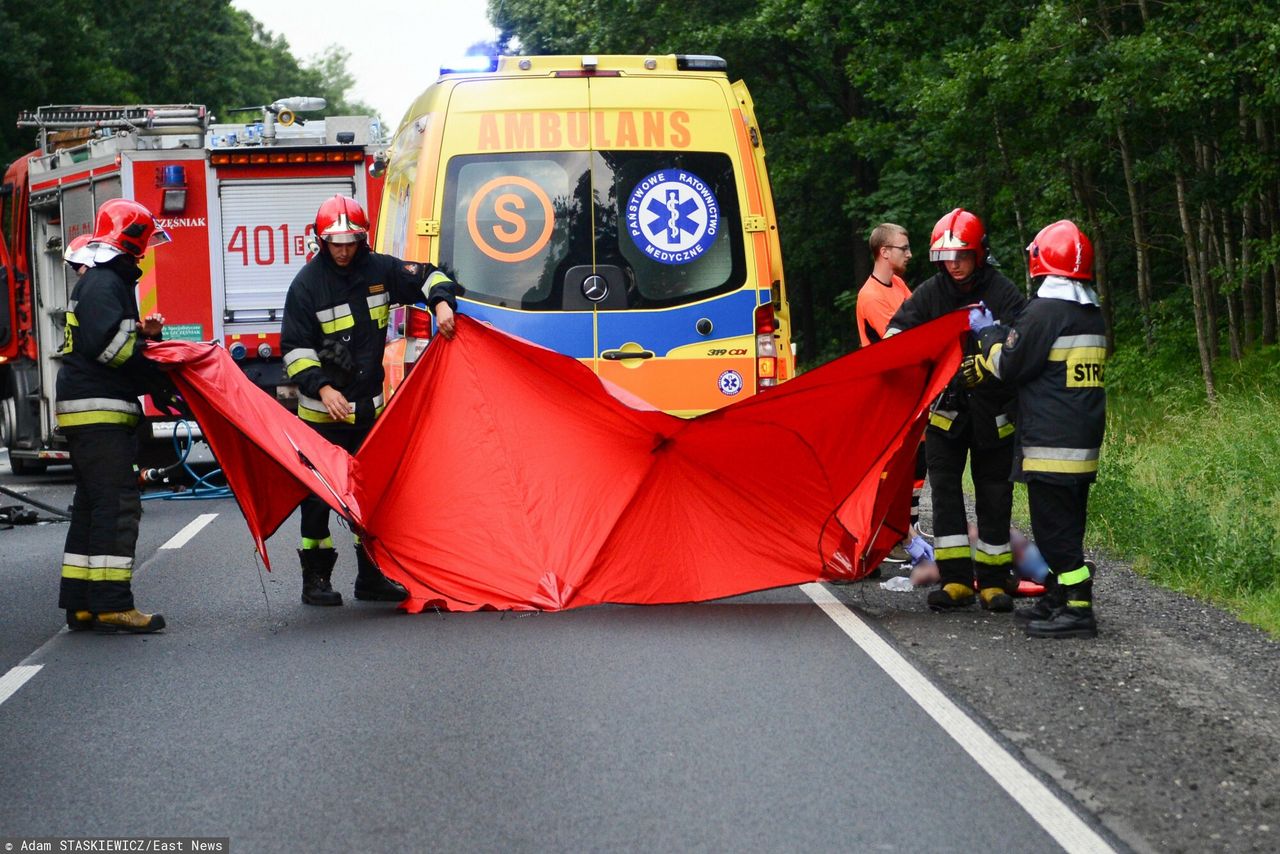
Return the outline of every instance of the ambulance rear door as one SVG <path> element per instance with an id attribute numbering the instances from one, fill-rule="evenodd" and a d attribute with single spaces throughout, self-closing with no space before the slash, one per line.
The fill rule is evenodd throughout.
<path id="1" fill-rule="evenodd" d="M 743 191 L 734 123 L 735 109 L 722 76 L 688 74 L 676 77 L 600 76 L 590 79 L 595 217 L 593 264 L 587 281 L 565 281 L 566 292 L 574 288 L 596 305 L 598 374 L 661 409 L 685 416 L 715 409 L 756 392 L 754 315 L 758 301 L 742 217 Z"/>

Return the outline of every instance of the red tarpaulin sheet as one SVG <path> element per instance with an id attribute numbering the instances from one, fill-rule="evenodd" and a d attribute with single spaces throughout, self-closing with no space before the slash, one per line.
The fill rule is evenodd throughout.
<path id="1" fill-rule="evenodd" d="M 309 491 L 352 520 L 384 573 L 409 589 L 403 608 L 554 610 L 601 603 L 651 604 L 705 600 L 821 579 L 859 578 L 880 562 L 906 531 L 914 460 L 927 408 L 957 369 L 967 316 L 959 311 L 798 376 L 777 388 L 692 420 L 629 407 L 609 393 L 588 367 L 460 316 L 454 340 L 436 340 L 396 394 L 355 459 L 323 439 L 251 384 L 222 348 L 173 341 L 148 347 L 148 356 L 173 366 L 173 375 L 223 468 L 259 549 Z"/>

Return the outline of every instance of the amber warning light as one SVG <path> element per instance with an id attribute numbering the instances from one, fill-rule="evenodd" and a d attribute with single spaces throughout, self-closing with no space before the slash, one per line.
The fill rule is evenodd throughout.
<path id="1" fill-rule="evenodd" d="M 359 150 L 260 151 L 217 152 L 210 154 L 210 162 L 215 166 L 248 166 L 317 163 L 345 163 L 364 162 L 364 152 Z"/>

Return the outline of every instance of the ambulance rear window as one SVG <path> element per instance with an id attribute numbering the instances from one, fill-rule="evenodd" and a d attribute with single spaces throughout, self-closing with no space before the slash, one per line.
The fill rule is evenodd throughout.
<path id="1" fill-rule="evenodd" d="M 626 288 L 625 308 L 660 308 L 694 301 L 742 287 L 746 277 L 735 177 L 730 159 L 724 153 L 629 151 L 503 153 L 454 157 L 447 166 L 445 207 L 441 225 L 441 262 L 455 272 L 472 298 L 499 306 L 529 310 L 591 310 L 579 295 L 565 292 L 566 272 L 588 266 L 617 268 Z M 600 308 L 622 308 L 618 303 Z"/>

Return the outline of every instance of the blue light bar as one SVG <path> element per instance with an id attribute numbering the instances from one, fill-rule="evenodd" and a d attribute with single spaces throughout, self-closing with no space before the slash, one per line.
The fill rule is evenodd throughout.
<path id="1" fill-rule="evenodd" d="M 497 70 L 499 58 L 495 56 L 464 56 L 452 62 L 440 66 L 440 74 L 493 72 Z"/>

